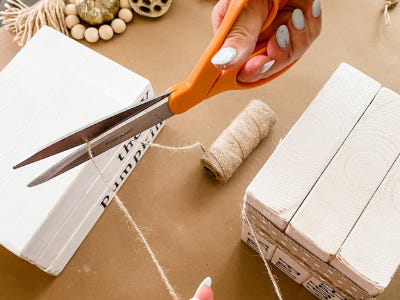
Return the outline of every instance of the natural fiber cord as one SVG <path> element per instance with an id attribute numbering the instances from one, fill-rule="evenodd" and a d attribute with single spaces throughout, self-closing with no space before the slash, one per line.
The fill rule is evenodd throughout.
<path id="1" fill-rule="evenodd" d="M 63 0 L 41 0 L 30 7 L 19 0 L 7 0 L 4 11 L 0 12 L 0 19 L 7 30 L 15 35 L 14 39 L 18 44 L 20 46 L 24 46 L 42 26 L 49 26 L 68 36 L 68 31 L 65 22 L 64 9 L 65 5 Z"/>
<path id="2" fill-rule="evenodd" d="M 244 109 L 220 135 L 206 151 L 201 158 L 201 163 L 206 170 L 210 172 L 217 181 L 225 182 L 232 176 L 235 171 L 257 146 L 268 134 L 270 130 L 276 122 L 276 116 L 269 106 L 259 100 L 252 100 Z"/>

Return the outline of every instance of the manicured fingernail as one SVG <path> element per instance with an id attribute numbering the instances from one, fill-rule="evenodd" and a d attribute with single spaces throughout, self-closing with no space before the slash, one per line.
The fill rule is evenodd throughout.
<path id="1" fill-rule="evenodd" d="M 289 31 L 286 25 L 282 25 L 277 29 L 276 38 L 279 48 L 286 48 L 289 44 Z"/>
<path id="2" fill-rule="evenodd" d="M 320 0 L 314 0 L 313 4 L 312 5 L 312 13 L 313 17 L 317 18 L 318 17 L 320 16 L 321 12 L 321 4 Z"/>
<path id="3" fill-rule="evenodd" d="M 292 21 L 293 27 L 297 30 L 303 30 L 305 25 L 304 21 L 304 17 L 303 13 L 301 9 L 295 9 L 292 14 Z"/>
<path id="4" fill-rule="evenodd" d="M 263 65 L 260 71 L 261 75 L 262 74 L 266 72 L 274 65 L 275 61 L 276 60 L 272 60 Z"/>
<path id="5" fill-rule="evenodd" d="M 230 63 L 236 57 L 237 53 L 237 52 L 234 48 L 230 47 L 225 47 L 218 51 L 211 60 L 212 64 L 217 65 L 224 65 Z"/>
<path id="6" fill-rule="evenodd" d="M 200 284 L 197 289 L 195 295 L 197 294 L 202 287 L 206 286 L 211 287 L 212 281 L 213 280 L 209 277 L 206 277 Z"/>

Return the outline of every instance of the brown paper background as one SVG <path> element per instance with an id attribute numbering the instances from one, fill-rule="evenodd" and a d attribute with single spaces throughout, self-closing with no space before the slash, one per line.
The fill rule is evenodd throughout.
<path id="1" fill-rule="evenodd" d="M 199 165 L 200 151 L 174 153 L 150 148 L 119 194 L 148 239 L 176 290 L 185 299 L 190 298 L 202 279 L 209 275 L 213 278 L 213 285 L 217 300 L 236 299 L 276 299 L 261 259 L 240 240 L 241 223 L 240 212 L 242 200 L 246 187 L 277 145 L 339 64 L 344 61 L 363 71 L 393 90 L 400 93 L 400 6 L 391 12 L 391 26 L 385 27 L 382 9 L 384 1 L 346 0 L 324 0 L 323 5 L 323 30 L 321 36 L 303 58 L 290 71 L 269 84 L 252 90 L 227 92 L 202 103 L 190 111 L 169 120 L 157 139 L 158 143 L 169 145 L 184 145 L 199 141 L 207 147 L 251 99 L 261 99 L 272 107 L 279 119 L 270 136 L 259 146 L 226 184 L 218 184 L 206 176 Z M 166 299 L 170 298 L 146 251 L 134 232 L 129 229 L 121 213 L 113 203 L 98 222 L 59 277 L 50 276 L 0 247 L 0 299 Z M 205 0 L 175 0 L 170 11 L 162 18 L 153 20 L 137 16 L 124 33 L 107 42 L 100 42 L 90 47 L 128 68 L 150 79 L 157 93 L 186 77 L 211 37 L 210 14 L 215 1 Z M 273 267 L 285 299 L 315 299 L 310 293 Z M 17 53 L 18 47 L 12 43 L 12 36 L 0 28 L 0 70 Z M 400 278 L 398 273 L 380 299 L 398 299 Z M 390 234 L 399 234 L 397 228 Z"/>

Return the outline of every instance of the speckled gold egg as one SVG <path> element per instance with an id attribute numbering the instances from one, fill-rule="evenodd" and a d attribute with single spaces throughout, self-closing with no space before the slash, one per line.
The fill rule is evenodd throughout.
<path id="1" fill-rule="evenodd" d="M 119 10 L 119 0 L 76 0 L 75 4 L 76 4 L 77 13 L 82 20 L 92 25 L 99 25 L 110 21 L 114 19 L 117 14 Z"/>

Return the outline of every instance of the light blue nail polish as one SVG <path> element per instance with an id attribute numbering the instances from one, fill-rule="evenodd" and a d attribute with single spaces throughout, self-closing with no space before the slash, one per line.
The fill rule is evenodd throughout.
<path id="1" fill-rule="evenodd" d="M 218 51 L 211 60 L 212 64 L 217 65 L 224 65 L 230 63 L 236 57 L 237 53 L 236 49 L 235 49 L 231 47 L 225 47 Z"/>
<path id="2" fill-rule="evenodd" d="M 286 25 L 281 25 L 277 30 L 276 36 L 276 40 L 278 45 L 280 48 L 284 48 L 288 47 L 289 43 L 289 31 Z"/>
<path id="3" fill-rule="evenodd" d="M 293 27 L 297 30 L 303 30 L 305 26 L 304 17 L 304 15 L 301 9 L 295 9 L 292 14 L 292 23 Z"/>
<path id="4" fill-rule="evenodd" d="M 275 61 L 276 60 L 272 60 L 268 62 L 263 65 L 260 71 L 261 74 L 265 73 L 274 65 Z"/>
<path id="5" fill-rule="evenodd" d="M 321 12 L 321 1 L 319 0 L 314 0 L 313 4 L 312 5 L 312 13 L 313 17 L 318 18 L 320 16 Z"/>
<path id="6" fill-rule="evenodd" d="M 206 286 L 211 287 L 212 281 L 213 280 L 209 277 L 206 277 L 200 284 L 197 289 L 195 295 L 197 294 L 202 287 Z"/>

